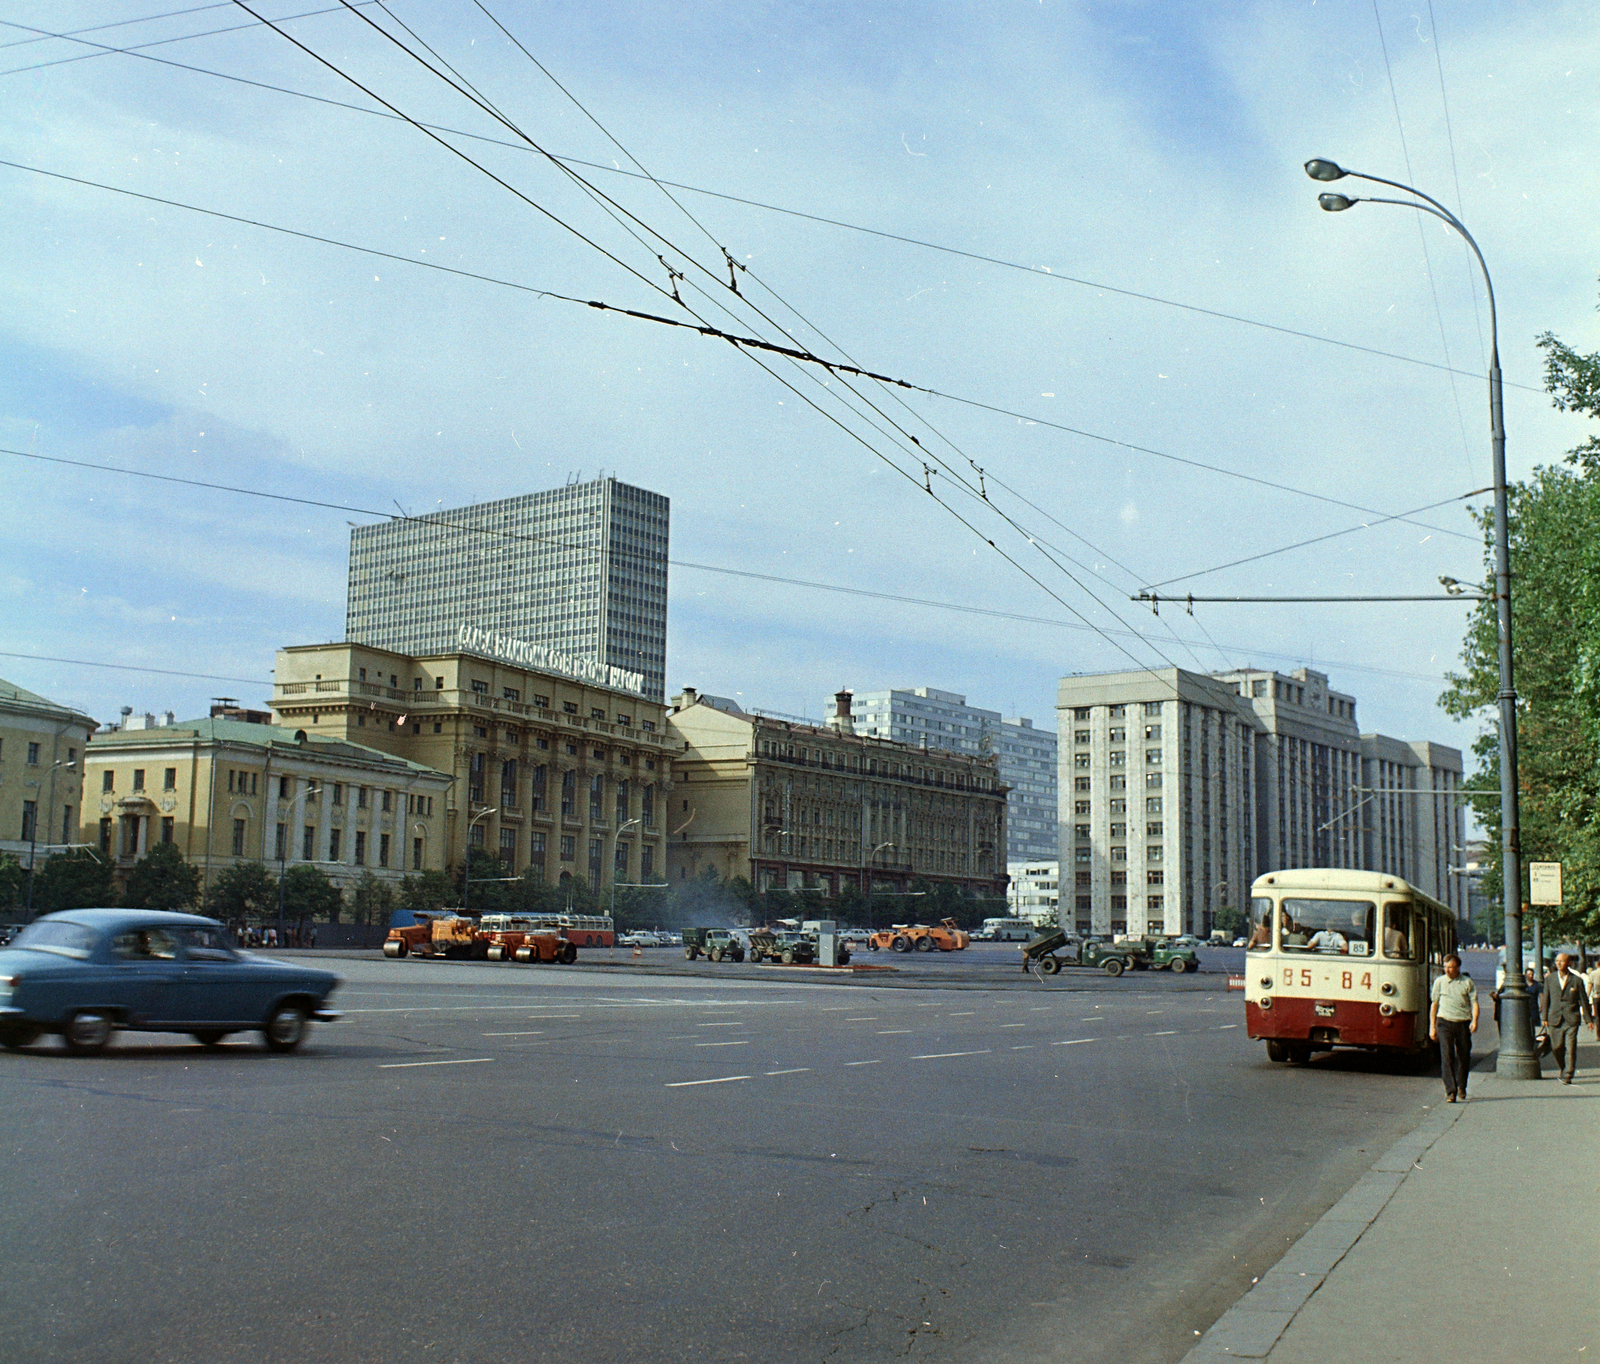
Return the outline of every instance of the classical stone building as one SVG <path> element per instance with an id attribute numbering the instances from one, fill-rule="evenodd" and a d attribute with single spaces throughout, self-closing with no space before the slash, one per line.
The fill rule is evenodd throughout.
<path id="1" fill-rule="evenodd" d="M 85 801 L 80 839 L 112 861 L 120 879 L 155 843 L 173 843 L 202 874 L 202 892 L 227 868 L 239 862 L 265 862 L 275 875 L 301 862 L 318 866 L 341 890 L 350 891 L 366 872 L 394 882 L 415 871 L 444 868 L 446 773 L 340 737 L 270 724 L 267 714 L 220 706 L 207 718 L 127 728 L 113 726 L 96 735 L 86 750 Z"/>
<path id="2" fill-rule="evenodd" d="M 673 758 L 682 745 L 667 732 L 665 707 L 641 695 L 464 651 L 411 656 L 356 643 L 295 646 L 278 651 L 272 707 L 283 727 L 360 743 L 449 774 L 449 789 L 441 801 L 445 864 L 459 865 L 469 844 L 499 857 L 517 875 L 529 869 L 552 883 L 578 875 L 595 887 L 662 880 L 665 867 L 665 807 L 673 779 Z"/>
<path id="3" fill-rule="evenodd" d="M 686 690 L 673 700 L 668 731 L 683 743 L 668 819 L 668 875 L 674 881 L 713 872 L 720 877 L 746 876 L 758 889 L 812 890 L 831 896 L 847 890 L 905 893 L 915 878 L 948 883 L 968 892 L 999 897 L 1005 895 L 1006 790 L 993 758 L 919 747 L 855 733 L 846 693 L 836 698 L 839 713 L 831 726 L 808 725 L 745 712 L 731 701 Z"/>
<path id="4" fill-rule="evenodd" d="M 97 724 L 91 717 L 0 679 L 0 851 L 16 855 L 27 866 L 30 856 L 41 857 L 77 840 L 82 789 L 82 754 Z"/>

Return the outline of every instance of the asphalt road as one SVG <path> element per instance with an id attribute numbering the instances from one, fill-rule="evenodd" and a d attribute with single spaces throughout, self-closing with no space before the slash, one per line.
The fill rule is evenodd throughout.
<path id="1" fill-rule="evenodd" d="M 9 1178 L 0 1221 L 8 1252 L 0 1300 L 0 1359 L 134 1364 L 559 1361 L 1172 1360 L 1439 1095 L 1438 1081 L 1345 1053 L 1300 1069 L 1272 1065 L 1243 1035 L 1241 1002 L 1220 976 L 1034 979 L 1009 970 L 990 987 L 939 979 L 942 963 L 908 977 L 827 981 L 782 970 L 686 977 L 623 971 L 384 961 L 342 961 L 344 1022 L 317 1029 L 300 1055 L 276 1057 L 245 1036 L 212 1053 L 176 1037 L 124 1036 L 101 1058 L 70 1058 L 53 1043 L 0 1059 L 0 1130 Z"/>

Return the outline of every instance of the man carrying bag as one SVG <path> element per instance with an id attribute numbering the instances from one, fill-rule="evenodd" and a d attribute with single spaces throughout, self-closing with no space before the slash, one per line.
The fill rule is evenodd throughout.
<path id="1" fill-rule="evenodd" d="M 1572 1084 L 1575 1070 L 1578 1029 L 1582 1023 L 1594 1024 L 1595 1017 L 1583 981 L 1570 970 L 1571 958 L 1564 952 L 1556 957 L 1555 969 L 1545 980 L 1540 998 L 1540 1012 L 1551 1050 L 1559 1065 L 1562 1084 Z"/>

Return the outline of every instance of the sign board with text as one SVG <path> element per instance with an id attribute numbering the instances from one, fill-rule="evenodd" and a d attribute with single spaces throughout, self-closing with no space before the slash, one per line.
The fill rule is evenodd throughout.
<path id="1" fill-rule="evenodd" d="M 1535 905 L 1557 906 L 1562 905 L 1561 862 L 1531 862 L 1529 866 L 1530 884 L 1530 904 Z"/>

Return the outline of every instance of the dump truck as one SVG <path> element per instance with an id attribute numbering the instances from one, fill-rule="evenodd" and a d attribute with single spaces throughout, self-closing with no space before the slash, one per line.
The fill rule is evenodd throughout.
<path id="1" fill-rule="evenodd" d="M 1119 945 L 1109 945 L 1094 939 L 1083 941 L 1069 938 L 1065 932 L 1055 929 L 1041 934 L 1021 947 L 1022 968 L 1046 975 L 1055 975 L 1066 966 L 1096 968 L 1113 977 L 1120 976 L 1134 965 L 1134 956 Z M 1057 956 L 1064 949 L 1070 950 L 1071 955 Z"/>

